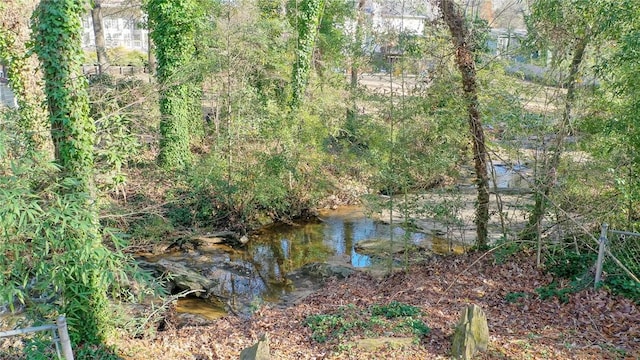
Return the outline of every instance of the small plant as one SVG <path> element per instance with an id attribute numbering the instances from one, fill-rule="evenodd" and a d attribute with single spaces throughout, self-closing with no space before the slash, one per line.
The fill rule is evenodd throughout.
<path id="1" fill-rule="evenodd" d="M 320 314 L 309 316 L 306 321 L 305 324 L 311 328 L 312 332 L 312 339 L 320 343 L 329 341 L 331 338 L 339 337 L 347 331 L 356 326 L 356 323 L 351 323 L 341 315 L 335 315 Z"/>
<path id="2" fill-rule="evenodd" d="M 42 360 L 52 359 L 57 357 L 55 347 L 51 338 L 42 334 L 36 334 L 35 336 L 26 340 L 24 346 L 23 351 L 27 359 Z"/>
<path id="3" fill-rule="evenodd" d="M 76 358 L 81 359 L 104 360 L 117 360 L 121 359 L 112 348 L 104 345 L 94 345 L 90 346 L 82 346 L 75 349 Z"/>
<path id="4" fill-rule="evenodd" d="M 414 306 L 394 301 L 393 301 L 386 305 L 372 305 L 371 310 L 372 315 L 382 315 L 389 319 L 400 317 L 406 317 L 418 315 L 422 312 L 420 309 Z"/>
<path id="5" fill-rule="evenodd" d="M 619 294 L 632 300 L 639 304 L 640 304 L 640 285 L 634 281 L 626 277 L 620 276 L 611 276 L 606 279 L 605 286 L 609 289 L 615 294 Z"/>
<path id="6" fill-rule="evenodd" d="M 506 301 L 509 303 L 515 303 L 519 301 L 520 299 L 527 298 L 528 296 L 528 294 L 523 292 L 509 292 L 505 297 L 505 301 Z"/>
<path id="7" fill-rule="evenodd" d="M 577 291 L 577 289 L 571 286 L 564 288 L 558 288 L 558 284 L 555 282 L 549 283 L 549 285 L 537 288 L 536 291 L 542 300 L 546 300 L 551 298 L 556 297 L 563 303 L 569 302 L 568 295 Z"/>
<path id="8" fill-rule="evenodd" d="M 555 276 L 572 280 L 579 276 L 583 275 L 595 262 L 596 255 L 593 253 L 578 253 L 571 251 L 567 251 L 556 257 L 548 257 L 545 263 L 547 271 Z"/>
<path id="9" fill-rule="evenodd" d="M 416 337 L 420 337 L 425 336 L 429 334 L 431 330 L 422 320 L 411 318 L 413 317 L 409 317 L 399 324 L 397 328 L 401 330 L 406 329 L 410 329 Z"/>
<path id="10" fill-rule="evenodd" d="M 391 332 L 395 333 L 412 334 L 418 337 L 426 336 L 431 330 L 421 319 L 413 317 L 423 313 L 417 307 L 394 301 L 386 305 L 374 305 L 366 309 L 362 309 L 352 304 L 340 307 L 335 314 L 318 314 L 307 317 L 305 323 L 312 331 L 312 340 L 319 342 L 325 342 L 351 335 L 357 332 L 361 332 L 368 336 L 379 336 Z"/>

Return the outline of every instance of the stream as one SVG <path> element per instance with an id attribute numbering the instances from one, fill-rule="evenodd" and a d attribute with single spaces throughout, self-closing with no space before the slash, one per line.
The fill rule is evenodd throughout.
<path id="1" fill-rule="evenodd" d="M 455 243 L 440 236 L 444 231 L 432 233 L 424 229 L 433 229 L 432 223 L 422 227 L 421 231 L 407 231 L 395 224 L 389 225 L 366 216 L 362 207 L 343 207 L 336 210 L 323 211 L 319 215 L 319 221 L 301 223 L 293 225 L 275 225 L 264 228 L 252 235 L 246 247 L 237 249 L 222 244 L 192 251 L 173 252 L 155 256 L 148 256 L 143 259 L 152 263 L 163 261 L 182 266 L 197 272 L 207 279 L 215 279 L 215 298 L 204 299 L 191 297 L 181 298 L 177 301 L 177 312 L 212 320 L 225 315 L 230 308 L 246 314 L 263 302 L 282 306 L 297 300 L 319 288 L 322 280 L 305 272 L 305 266 L 311 264 L 326 264 L 351 268 L 369 268 L 377 265 L 386 266 L 386 259 L 372 257 L 356 251 L 356 244 L 366 240 L 392 240 L 398 243 L 402 241 L 433 253 L 443 254 L 464 252 L 466 242 L 463 235 L 457 236 L 460 242 Z M 527 168 L 521 165 L 509 166 L 499 163 L 493 166 L 495 188 L 503 191 L 528 189 L 526 179 L 520 174 Z M 0 83 L 0 106 L 16 107 L 14 95 L 6 84 Z M 473 190 L 470 179 L 462 178 L 458 190 Z"/>
<path id="2" fill-rule="evenodd" d="M 218 302 L 203 299 L 185 298 L 178 300 L 177 311 L 212 319 L 225 315 L 224 309 L 233 309 L 238 312 L 248 313 L 264 302 L 279 306 L 285 306 L 302 298 L 320 287 L 322 280 L 308 273 L 306 268 L 310 264 L 323 264 L 353 268 L 387 267 L 389 257 L 374 257 L 364 254 L 361 250 L 364 244 L 380 241 L 386 244 L 390 238 L 398 245 L 409 244 L 428 253 L 444 254 L 464 252 L 468 245 L 473 243 L 469 235 L 473 236 L 474 231 L 471 227 L 473 212 L 473 195 L 469 199 L 463 199 L 468 209 L 459 209 L 460 222 L 457 229 L 440 228 L 442 224 L 417 221 L 419 231 L 407 231 L 398 225 L 403 219 L 394 218 L 394 224 L 390 225 L 380 218 L 373 219 L 365 214 L 363 207 L 342 207 L 335 210 L 322 211 L 317 222 L 298 223 L 293 225 L 275 225 L 264 228 L 252 235 L 246 247 L 237 249 L 222 245 L 186 252 L 164 254 L 149 261 L 173 261 L 195 270 L 207 279 L 216 279 L 217 283 L 213 286 Z M 529 169 L 521 165 L 509 166 L 499 163 L 493 165 L 494 182 L 496 191 L 527 190 L 526 176 L 522 174 Z M 443 201 L 442 197 L 434 193 L 426 201 Z M 519 211 L 520 204 L 513 204 L 514 210 L 504 210 L 508 212 Z M 469 186 L 462 178 L 460 190 Z M 505 194 L 507 208 L 511 207 Z"/>
<path id="3" fill-rule="evenodd" d="M 195 269 L 207 279 L 216 279 L 215 292 L 227 301 L 220 302 L 190 297 L 178 299 L 176 311 L 214 319 L 224 315 L 223 309 L 231 307 L 239 312 L 249 312 L 263 301 L 283 306 L 319 288 L 321 281 L 303 270 L 305 265 L 321 263 L 343 268 L 362 268 L 388 264 L 386 259 L 380 259 L 356 252 L 356 244 L 364 240 L 394 238 L 394 241 L 411 243 L 434 252 L 448 252 L 451 245 L 449 241 L 420 232 L 406 231 L 396 224 L 392 226 L 375 221 L 364 214 L 362 207 L 342 207 L 336 210 L 323 211 L 319 215 L 319 221 L 288 225 L 275 225 L 264 228 L 252 236 L 246 248 L 236 249 L 222 244 L 195 251 L 170 253 L 146 258 L 150 262 L 167 261 L 183 264 L 190 269 Z"/>

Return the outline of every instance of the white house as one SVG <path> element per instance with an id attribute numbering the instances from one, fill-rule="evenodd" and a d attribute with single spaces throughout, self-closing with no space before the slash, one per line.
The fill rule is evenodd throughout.
<path id="1" fill-rule="evenodd" d="M 144 18 L 139 4 L 132 3 L 131 1 L 107 0 L 103 0 L 102 4 L 103 26 L 105 37 L 105 44 L 107 48 L 123 47 L 132 50 L 136 50 L 144 52 L 148 51 L 148 31 L 144 26 Z M 95 38 L 91 14 L 87 13 L 82 19 L 83 25 L 83 37 L 82 46 L 86 49 L 91 49 L 95 48 Z"/>
<path id="2" fill-rule="evenodd" d="M 436 13 L 433 7 L 429 2 L 410 0 L 371 0 L 365 7 L 365 12 L 370 16 L 371 20 L 372 30 L 378 33 L 402 33 L 414 35 L 423 35 L 426 22 L 435 19 Z"/>

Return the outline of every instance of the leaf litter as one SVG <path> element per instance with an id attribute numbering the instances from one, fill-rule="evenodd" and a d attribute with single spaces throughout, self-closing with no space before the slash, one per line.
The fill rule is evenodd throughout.
<path id="1" fill-rule="evenodd" d="M 535 259 L 524 253 L 497 265 L 492 257 L 476 253 L 458 256 L 434 257 L 382 278 L 361 271 L 344 280 L 331 279 L 319 290 L 295 304 L 285 308 L 265 303 L 249 317 L 230 315 L 205 325 L 167 326 L 152 338 L 128 339 L 117 344 L 124 359 L 238 359 L 242 349 L 253 345 L 264 332 L 269 334 L 272 359 L 448 359 L 453 331 L 461 310 L 468 304 L 475 303 L 485 310 L 489 324 L 490 338 L 488 351 L 478 355 L 476 359 L 640 359 L 640 308 L 630 300 L 591 287 L 580 292 L 567 295 L 567 302 L 562 302 L 556 297 L 542 300 L 534 289 L 550 284 L 554 279 L 535 267 Z M 346 305 L 365 308 L 378 304 L 389 304 L 392 300 L 405 303 L 422 309 L 421 319 L 432 329 L 429 333 L 416 339 L 411 345 L 402 347 L 386 347 L 370 351 L 351 346 L 355 339 L 367 337 L 365 333 L 349 333 L 340 338 L 322 343 L 312 340 L 312 332 L 304 322 L 310 315 L 329 314 Z M 172 317 L 169 313 L 165 321 L 171 325 Z"/>

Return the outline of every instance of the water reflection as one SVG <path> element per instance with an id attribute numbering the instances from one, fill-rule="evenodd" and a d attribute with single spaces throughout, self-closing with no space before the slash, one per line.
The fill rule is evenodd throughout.
<path id="1" fill-rule="evenodd" d="M 240 311 L 245 311 L 254 305 L 255 301 L 279 302 L 282 298 L 296 289 L 299 284 L 286 276 L 308 264 L 315 263 L 350 264 L 355 267 L 366 267 L 372 265 L 376 260 L 356 252 L 354 247 L 359 241 L 371 239 L 388 239 L 392 236 L 399 241 L 421 242 L 427 238 L 426 234 L 407 232 L 400 227 L 379 223 L 365 216 L 360 208 L 348 207 L 338 210 L 320 214 L 321 221 L 294 225 L 277 225 L 266 228 L 253 235 L 244 252 L 222 247 L 214 251 L 208 251 L 197 254 L 181 254 L 182 258 L 163 256 L 166 260 L 182 262 L 193 269 L 198 269 L 204 277 L 217 281 L 212 292 L 228 300 L 228 304 Z M 307 284 L 316 280 L 307 279 Z"/>
<path id="2" fill-rule="evenodd" d="M 357 253 L 354 249 L 355 244 L 362 240 L 373 239 L 388 239 L 392 236 L 396 239 L 407 239 L 411 242 L 416 243 L 426 239 L 427 235 L 420 233 L 407 232 L 399 226 L 391 226 L 377 222 L 365 216 L 360 208 L 352 207 L 346 207 L 338 210 L 320 214 L 321 223 L 309 223 L 296 226 L 280 225 L 264 229 L 250 241 L 247 254 L 253 263 L 260 263 L 262 268 L 268 269 L 267 277 L 276 279 L 308 263 L 315 262 L 325 262 L 332 259 L 336 259 L 344 261 L 355 267 L 366 267 L 371 265 L 372 259 L 368 256 Z"/>
<path id="3" fill-rule="evenodd" d="M 495 176 L 496 187 L 499 189 L 525 189 L 529 187 L 527 179 L 526 179 L 528 168 L 520 164 L 509 165 L 500 163 L 493 164 L 493 172 L 492 176 Z"/>
<path id="4" fill-rule="evenodd" d="M 195 298 L 185 298 L 179 300 L 176 305 L 176 311 L 179 313 L 186 313 L 198 315 L 203 317 L 209 320 L 214 320 L 222 317 L 228 314 L 224 310 L 224 304 L 220 303 L 212 303 Z"/>

